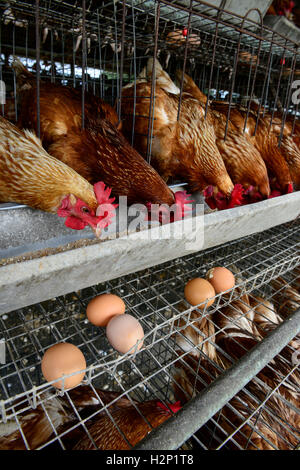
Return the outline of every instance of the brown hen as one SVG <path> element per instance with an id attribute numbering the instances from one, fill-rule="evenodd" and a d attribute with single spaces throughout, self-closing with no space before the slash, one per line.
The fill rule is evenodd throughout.
<path id="1" fill-rule="evenodd" d="M 282 378 L 289 372 L 288 361 L 291 361 L 290 344 L 266 367 L 218 412 L 213 423 L 209 422 L 202 428 L 196 434 L 209 449 L 217 448 L 224 439 L 229 437 L 227 444 L 229 448 L 254 450 L 258 449 L 267 450 L 281 449 L 285 451 L 296 446 L 300 436 L 300 418 L 292 406 L 299 406 L 299 376 L 296 370 L 290 375 L 288 382 L 281 382 Z M 193 327 L 184 328 L 176 338 L 177 345 L 182 349 L 177 354 L 182 357 L 175 363 L 174 384 L 175 395 L 183 404 L 208 386 L 225 370 L 232 366 L 232 361 L 237 361 L 262 339 L 273 328 L 277 326 L 277 321 L 281 321 L 271 305 L 260 298 L 252 298 L 251 306 L 246 302 L 249 296 L 243 296 L 243 300 L 234 301 L 217 314 L 207 315 L 199 321 L 192 315 Z M 278 386 L 277 393 L 269 396 L 265 406 L 261 409 L 257 406 L 266 399 L 269 389 L 273 390 Z M 187 351 L 186 344 L 194 345 L 193 351 Z M 211 427 L 211 435 L 207 429 Z M 187 339 L 182 339 L 183 334 Z M 217 422 L 218 426 L 213 425 Z"/>
<path id="2" fill-rule="evenodd" d="M 280 151 L 285 159 L 289 168 L 290 174 L 296 190 L 300 190 L 300 125 L 298 121 L 291 117 L 287 116 L 287 117 L 282 130 L 283 115 L 276 113 L 272 121 L 272 116 L 267 113 L 268 124 L 272 124 L 271 128 L 274 135 L 279 139 L 282 131 L 282 138 L 280 144 Z"/>
<path id="3" fill-rule="evenodd" d="M 278 135 L 275 124 L 270 128 L 270 115 L 266 114 L 264 116 L 262 110 L 257 120 L 257 107 L 249 110 L 240 106 L 233 105 L 230 112 L 230 120 L 245 136 L 255 147 L 259 152 L 265 162 L 267 168 L 269 173 L 272 189 L 276 191 L 271 195 L 278 195 L 287 193 L 292 191 L 292 187 L 293 181 L 288 164 L 282 152 L 282 149 L 278 147 Z M 227 116 L 228 112 L 228 103 L 220 102 L 213 102 L 212 107 Z M 278 194 L 278 188 L 280 191 Z"/>
<path id="4" fill-rule="evenodd" d="M 127 196 L 129 203 L 151 203 L 173 205 L 177 200 L 175 196 L 158 174 L 129 144 L 122 134 L 117 130 L 117 116 L 115 112 L 110 106 L 99 99 L 90 95 L 86 95 L 85 106 L 85 128 L 82 130 L 81 99 L 81 93 L 74 89 L 55 84 L 51 84 L 40 81 L 40 126 L 42 143 L 51 155 L 63 161 L 92 183 L 101 180 L 111 188 L 114 195 L 121 196 Z M 36 78 L 16 59 L 13 65 L 16 71 L 18 85 L 21 101 L 21 109 L 18 123 L 20 127 L 25 128 L 37 129 L 37 113 Z"/>
<path id="5" fill-rule="evenodd" d="M 25 440 L 28 448 L 32 450 L 44 446 L 55 437 L 54 428 L 57 435 L 61 435 L 60 439 L 67 450 L 128 450 L 135 445 L 153 429 L 161 424 L 181 408 L 179 403 L 165 405 L 157 400 L 141 402 L 120 396 L 120 393 L 94 389 L 88 386 L 81 386 L 67 392 L 63 397 L 54 396 L 49 392 L 45 392 L 40 396 L 42 405 L 24 412 L 19 411 L 18 418 L 23 435 L 19 432 L 19 427 L 15 421 L 11 421 L 0 428 L 0 450 L 21 450 L 26 449 Z M 82 426 L 78 426 L 78 413 L 86 428 L 87 433 Z M 70 400 L 76 409 L 76 414 Z M 15 404 L 15 409 L 18 409 L 18 404 Z"/>
<path id="6" fill-rule="evenodd" d="M 165 180 L 172 178 L 178 178 L 187 182 L 191 191 L 203 190 L 209 185 L 215 186 L 227 197 L 231 196 L 234 186 L 226 170 L 224 163 L 216 145 L 216 136 L 214 130 L 213 121 L 209 112 L 205 119 L 205 107 L 189 93 L 183 93 L 179 120 L 177 120 L 179 101 L 179 91 L 165 71 L 164 72 L 156 59 L 155 64 L 155 94 L 153 116 L 153 134 L 151 142 L 151 163 Z M 148 128 L 152 126 L 150 103 L 152 77 L 153 59 L 149 59 L 146 70 L 144 69 L 136 84 L 136 106 L 134 115 L 134 90 L 133 83 L 125 86 L 122 91 L 123 132 L 130 139 L 134 124 L 134 144 L 144 157 L 147 157 L 148 135 Z"/>
<path id="7" fill-rule="evenodd" d="M 62 217 L 66 217 L 66 225 L 71 228 L 81 229 L 88 225 L 96 231 L 100 222 L 104 217 L 96 217 L 96 211 L 100 202 L 105 203 L 113 202 L 109 197 L 101 182 L 93 186 L 81 176 L 72 169 L 47 153 L 42 146 L 40 141 L 32 132 L 20 130 L 1 116 L 0 118 L 0 202 L 15 202 L 48 212 L 56 213 Z"/>
<path id="8" fill-rule="evenodd" d="M 223 159 L 227 170 L 234 184 L 240 184 L 246 189 L 251 188 L 251 194 L 259 193 L 259 199 L 270 196 L 270 189 L 267 171 L 265 164 L 259 152 L 247 138 L 229 121 L 227 129 L 226 141 L 225 136 L 227 116 L 214 108 L 211 112 L 216 136 L 216 144 Z M 206 97 L 199 89 L 192 79 L 186 74 L 184 74 L 183 89 L 190 93 L 202 103 L 206 103 Z M 178 81 L 183 72 L 178 69 L 177 74 Z"/>

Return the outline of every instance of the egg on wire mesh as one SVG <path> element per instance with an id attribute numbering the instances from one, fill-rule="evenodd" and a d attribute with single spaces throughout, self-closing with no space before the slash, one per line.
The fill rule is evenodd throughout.
<path id="1" fill-rule="evenodd" d="M 126 307 L 124 302 L 121 298 L 116 295 L 112 294 L 104 294 L 97 296 L 90 301 L 87 307 L 86 313 L 89 321 L 96 326 L 102 327 L 106 327 L 109 322 L 113 316 L 118 315 L 124 314 Z"/>
<path id="2" fill-rule="evenodd" d="M 199 307 L 200 309 L 204 309 L 206 305 L 208 307 L 214 303 L 215 297 L 215 291 L 213 286 L 205 279 L 200 278 L 196 278 L 189 281 L 186 285 L 184 290 L 184 294 L 186 299 L 190 304 L 194 306 L 200 304 Z"/>
<path id="3" fill-rule="evenodd" d="M 106 329 L 106 335 L 108 340 L 114 349 L 116 349 L 119 353 L 123 354 L 127 353 L 132 348 L 131 354 L 135 352 L 135 350 L 139 350 L 142 348 L 143 344 L 144 333 L 143 328 L 139 321 L 131 315 L 127 314 L 119 315 L 113 317 L 109 322 Z M 136 349 L 134 347 L 137 343 Z M 138 340 L 139 342 L 137 345 Z"/>
<path id="4" fill-rule="evenodd" d="M 231 271 L 224 267 L 214 267 L 207 272 L 206 277 L 207 281 L 212 285 L 214 289 L 217 294 L 224 292 L 231 289 L 235 286 L 235 277 Z"/>
<path id="5" fill-rule="evenodd" d="M 84 369 L 86 369 L 86 361 L 84 355 L 78 347 L 70 343 L 66 343 L 62 342 L 50 347 L 45 353 L 42 359 L 41 365 L 42 373 L 47 382 L 51 382 L 57 379 L 57 381 L 52 384 L 55 388 L 62 389 L 70 389 L 75 387 L 81 383 L 84 377 L 85 373 Z M 63 378 L 64 375 L 68 375 L 70 374 L 75 374 L 68 377 Z"/>

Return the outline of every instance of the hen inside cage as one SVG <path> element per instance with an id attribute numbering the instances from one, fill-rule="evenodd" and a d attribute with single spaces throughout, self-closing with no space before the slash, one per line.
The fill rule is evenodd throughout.
<path id="1" fill-rule="evenodd" d="M 268 29 L 256 10 L 242 17 L 232 14 L 230 19 L 222 10 L 192 1 L 188 8 L 185 2 L 124 2 L 87 2 L 39 2 L 38 8 L 26 2 L 6 2 L 2 10 L 1 36 L 1 77 L 7 88 L 7 102 L 2 107 L 2 115 L 24 128 L 32 128 L 41 136 L 43 145 L 50 154 L 68 164 L 91 183 L 102 180 L 111 187 L 116 196 L 128 194 L 129 202 L 154 202 L 170 204 L 173 200 L 161 181 L 151 183 L 161 187 L 145 199 L 138 184 L 133 196 L 123 182 L 115 183 L 103 162 L 112 158 L 107 154 L 113 144 L 118 150 L 109 166 L 122 176 L 118 158 L 127 159 L 132 151 L 125 140 L 135 148 L 169 185 L 180 183 L 188 186 L 189 191 L 204 191 L 205 200 L 211 209 L 226 209 L 290 193 L 299 187 L 298 107 L 291 87 L 299 71 L 296 43 Z M 62 117 L 72 102 L 62 90 L 54 86 L 70 85 L 72 99 L 81 100 L 81 107 L 71 116 L 77 130 L 67 124 L 67 116 Z M 29 76 L 16 63 L 12 68 L 13 56 L 18 57 L 33 75 Z M 97 164 L 91 163 L 99 145 L 103 153 Z M 107 138 L 112 132 L 111 123 L 122 132 Z M 99 97 L 115 109 L 111 109 L 91 96 Z M 82 126 L 84 130 L 78 143 L 79 130 Z M 48 124 L 56 113 L 52 127 Z M 90 162 L 83 156 L 89 153 Z M 65 109 L 59 107 L 62 100 Z"/>
<path id="2" fill-rule="evenodd" d="M 296 44 L 263 25 L 257 11 L 242 17 L 197 1 L 116 1 L 40 0 L 39 2 L 1 1 L 0 84 L 5 83 L 6 101 L 0 105 L 3 118 L 19 127 L 31 129 L 40 137 L 45 150 L 77 171 L 91 184 L 102 181 L 112 189 L 113 196 L 127 194 L 130 202 L 174 203 L 171 187 L 178 185 L 195 193 L 202 192 L 211 210 L 221 210 L 284 195 L 298 189 L 300 184 L 298 104 L 293 99 L 292 84 L 299 74 L 299 57 Z M 233 383 L 234 392 L 225 404 L 215 396 L 216 413 L 208 410 L 196 432 L 188 432 L 181 423 L 186 404 L 198 399 L 222 376 L 291 319 L 299 315 L 300 301 L 299 278 L 299 219 L 292 223 L 169 261 L 163 264 L 0 315 L 0 352 L 6 355 L 0 366 L 0 449 L 133 449 L 145 439 L 151 439 L 151 430 L 162 425 L 166 432 L 175 413 L 180 431 L 172 445 L 174 449 L 296 449 L 299 445 L 299 332 L 293 330 L 284 347 L 254 375 L 249 372 L 247 384 Z M 103 292 L 121 296 L 126 305 L 126 312 L 138 319 L 144 331 L 143 346 L 121 355 L 108 341 L 105 328 L 92 325 L 87 319 L 86 309 L 90 300 Z M 42 357 L 50 347 L 62 342 L 71 343 L 80 349 L 86 361 L 83 380 L 77 388 L 58 390 L 46 380 L 41 369 Z M 211 307 L 204 303 L 195 309 L 184 299 L 184 287 L 191 278 L 204 277 L 208 270 L 218 265 L 226 267 L 234 273 L 237 284 L 226 294 L 217 294 Z M 144 169 L 140 173 L 132 163 L 134 159 Z M 183 217 L 186 195 L 182 191 L 181 197 Z M 61 122 L 70 105 L 71 114 Z M 70 141 L 73 153 L 65 151 Z M 3 266 L 15 261 L 4 259 Z M 123 176 L 115 183 L 114 175 Z"/>
<path id="3" fill-rule="evenodd" d="M 153 429 L 166 421 L 189 401 L 202 393 L 222 375 L 298 310 L 300 305 L 299 288 L 299 223 L 295 222 L 268 232 L 251 236 L 193 255 L 35 305 L 1 316 L 1 335 L 6 341 L 6 363 L 1 366 L 1 409 L 2 417 L 0 445 L 2 449 L 32 449 L 53 446 L 65 449 L 132 449 Z M 262 363 L 262 370 L 253 377 L 250 370 L 246 386 L 232 396 L 225 406 L 220 406 L 222 396 L 215 397 L 218 413 L 211 415 L 209 409 L 202 427 L 194 435 L 187 435 L 179 416 L 177 421 L 180 431 L 177 437 L 186 441 L 174 448 L 189 449 L 294 449 L 299 443 L 299 338 L 295 330 L 293 339 L 267 364 Z M 121 296 L 126 305 L 126 311 L 138 319 L 144 330 L 143 348 L 121 356 L 108 342 L 104 328 L 94 327 L 86 318 L 86 306 L 95 295 L 109 292 Z M 46 382 L 41 372 L 41 360 L 45 351 L 51 346 L 62 341 L 69 342 L 79 347 L 85 356 L 87 364 L 85 379 L 77 388 L 63 392 L 56 390 Z M 184 287 L 187 281 L 195 277 L 203 277 L 210 268 L 220 263 L 235 272 L 236 286 L 226 294 L 218 294 L 210 308 L 204 303 L 197 308 L 191 307 L 184 298 Z"/>

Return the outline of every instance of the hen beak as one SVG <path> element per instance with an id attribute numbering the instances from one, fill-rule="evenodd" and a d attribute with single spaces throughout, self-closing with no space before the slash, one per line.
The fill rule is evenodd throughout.
<path id="1" fill-rule="evenodd" d="M 96 229 L 95 230 L 95 234 L 97 238 L 100 238 L 101 232 L 101 228 L 97 225 Z"/>
<path id="2" fill-rule="evenodd" d="M 89 225 L 90 227 L 94 233 L 96 237 L 96 238 L 100 238 L 101 233 L 101 229 L 97 224 L 97 226 L 90 224 Z"/>

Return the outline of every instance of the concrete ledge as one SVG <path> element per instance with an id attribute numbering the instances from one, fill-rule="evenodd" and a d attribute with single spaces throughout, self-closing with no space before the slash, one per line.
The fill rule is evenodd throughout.
<path id="1" fill-rule="evenodd" d="M 184 222 L 180 221 L 176 223 L 128 234 L 124 234 L 118 238 L 104 240 L 97 243 L 60 253 L 30 260 L 6 265 L 0 268 L 0 313 L 8 312 L 29 305 L 90 286 L 156 265 L 191 253 L 196 252 L 253 234 L 290 221 L 296 218 L 300 213 L 300 191 L 291 194 L 250 205 L 194 217 Z M 196 235 L 199 239 L 197 244 L 189 245 Z M 166 238 L 171 227 L 172 231 L 172 238 Z"/>

